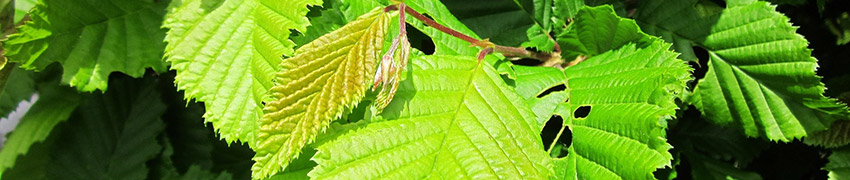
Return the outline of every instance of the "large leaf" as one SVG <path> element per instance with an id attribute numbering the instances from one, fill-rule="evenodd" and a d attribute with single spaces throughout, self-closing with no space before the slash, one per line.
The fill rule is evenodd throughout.
<path id="1" fill-rule="evenodd" d="M 479 63 L 471 56 L 417 56 L 411 59 L 409 68 L 394 100 L 378 118 L 386 120 L 371 123 L 318 147 L 318 153 L 312 158 L 320 165 L 309 173 L 312 178 L 323 179 L 416 179 L 431 178 L 454 179 L 542 179 L 551 175 L 552 165 L 543 149 L 534 117 L 511 88 L 506 85 L 492 67 L 483 63 Z"/>
<path id="2" fill-rule="evenodd" d="M 145 179 L 149 173 L 146 163 L 160 153 L 161 147 L 157 142 L 156 137 L 164 130 L 164 124 L 160 118 L 165 110 L 165 106 L 162 102 L 155 81 L 151 78 L 136 80 L 126 77 L 119 77 L 110 81 L 111 89 L 104 94 L 96 94 L 89 96 L 71 116 L 68 121 L 59 125 L 45 142 L 33 145 L 29 153 L 21 158 L 9 172 L 16 174 L 24 174 L 37 175 L 28 179 Z M 36 119 L 51 122 L 47 119 Z M 38 155 L 44 158 L 33 157 Z M 52 101 L 55 103 L 63 101 Z M 58 115 L 53 114 L 46 117 Z M 37 162 L 26 162 L 30 160 Z"/>
<path id="3" fill-rule="evenodd" d="M 824 130 L 837 118 L 850 116 L 846 106 L 822 95 L 825 89 L 816 73 L 817 60 L 811 56 L 811 50 L 807 48 L 808 42 L 794 31 L 798 28 L 789 25 L 787 17 L 775 11 L 775 7 L 765 2 L 747 1 L 730 1 L 727 8 L 720 11 L 711 10 L 710 5 L 696 5 L 696 0 L 685 1 L 671 0 L 654 0 L 643 3 L 637 16 L 642 28 L 651 33 L 664 36 L 672 34 L 676 38 L 667 38 L 677 44 L 677 50 L 689 51 L 690 46 L 697 45 L 706 49 L 710 58 L 707 65 L 709 71 L 699 82 L 690 101 L 699 109 L 707 119 L 720 124 L 734 123 L 740 125 L 747 135 L 753 137 L 764 137 L 776 141 L 789 141 L 806 136 L 813 132 Z"/>
<path id="4" fill-rule="evenodd" d="M 74 89 L 68 87 L 60 86 L 57 81 L 52 81 L 39 84 L 39 98 L 32 105 L 9 136 L 2 149 L 0 149 L 0 173 L 14 165 L 18 156 L 26 154 L 33 144 L 44 141 L 51 133 L 56 125 L 68 119 L 71 114 L 78 105 L 82 99 Z M 15 80 L 25 81 L 20 79 L 12 79 Z M 17 72 L 21 74 L 27 72 Z"/>
<path id="5" fill-rule="evenodd" d="M 114 87 L 102 95 L 98 94 L 90 98 L 80 106 L 80 110 L 75 113 L 55 145 L 52 153 L 53 158 L 48 171 L 51 178 L 91 179 L 105 178 L 110 179 L 144 179 L 147 175 L 146 162 L 154 158 L 160 151 L 161 147 L 157 142 L 156 138 L 163 130 L 165 125 L 160 118 L 166 109 L 162 101 L 155 82 L 151 77 L 141 80 L 134 80 L 127 78 L 118 78 L 110 82 Z"/>
<path id="6" fill-rule="evenodd" d="M 186 98 L 204 102 L 206 107 L 205 120 L 212 123 L 223 139 L 229 142 L 237 141 L 250 142 L 256 136 L 257 122 L 262 115 L 261 99 L 272 85 L 272 73 L 279 71 L 280 55 L 292 55 L 294 43 L 288 40 L 290 29 L 304 32 L 309 23 L 306 18 L 307 6 L 322 4 L 319 0 L 302 1 L 246 0 L 186 0 L 172 2 L 164 27 L 170 28 L 165 40 L 169 43 L 165 50 L 167 59 L 178 73 L 175 79 L 178 89 L 186 91 Z"/>
<path id="7" fill-rule="evenodd" d="M 567 157 L 555 159 L 556 179 L 653 179 L 654 169 L 669 166 L 672 156 L 668 151 L 671 147 L 666 141 L 667 120 L 673 117 L 677 108 L 673 99 L 685 89 L 685 82 L 690 80 L 689 69 L 685 63 L 676 59 L 677 54 L 669 51 L 669 44 L 640 32 L 634 21 L 618 17 L 611 6 L 581 8 L 570 28 L 557 39 L 562 43 L 572 43 L 574 48 L 590 58 L 576 65 L 560 70 L 555 68 L 515 66 L 517 90 L 539 117 L 561 116 L 564 120 L 563 133 L 571 133 L 572 143 L 568 148 Z M 543 94 L 548 88 L 563 85 L 566 90 Z"/>
<path id="8" fill-rule="evenodd" d="M 26 69 L 42 70 L 54 62 L 62 64 L 64 70 L 62 81 L 83 91 L 106 90 L 109 74 L 118 71 L 137 78 L 143 75 L 146 68 L 152 68 L 156 71 L 161 72 L 166 70 L 166 65 L 161 61 L 162 51 L 165 45 L 162 41 L 166 30 L 159 28 L 168 1 L 143 0 L 77 1 L 55 0 L 40 0 L 30 14 L 33 20 L 18 28 L 18 33 L 10 36 L 3 44 L 9 61 L 19 63 Z"/>
<path id="9" fill-rule="evenodd" d="M 258 143 L 254 148 L 257 153 L 254 159 L 256 163 L 252 168 L 254 178 L 264 178 L 274 174 L 286 167 L 290 160 L 298 156 L 302 148 L 313 141 L 320 132 L 327 128 L 331 121 L 341 117 L 342 113 L 360 102 L 373 80 L 378 59 L 380 55 L 390 17 L 389 13 L 384 13 L 381 8 L 376 8 L 371 12 L 335 31 L 325 35 L 299 48 L 295 56 L 284 60 L 281 64 L 283 70 L 276 74 L 276 84 L 270 91 L 273 100 L 266 103 L 264 110 L 265 114 L 259 123 Z"/>

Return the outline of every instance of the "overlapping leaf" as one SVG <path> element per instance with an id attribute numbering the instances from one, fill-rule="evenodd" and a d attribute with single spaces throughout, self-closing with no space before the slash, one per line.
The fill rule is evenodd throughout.
<path id="1" fill-rule="evenodd" d="M 259 124 L 258 143 L 254 148 L 257 153 L 254 159 L 256 163 L 252 168 L 254 178 L 264 178 L 276 173 L 285 167 L 294 158 L 298 156 L 302 148 L 309 143 L 334 120 L 340 117 L 344 111 L 350 109 L 360 101 L 373 81 L 376 65 L 382 49 L 390 17 L 388 13 L 383 13 L 379 7 L 371 12 L 333 32 L 329 33 L 298 49 L 295 56 L 284 60 L 281 65 L 283 70 L 275 75 L 276 84 L 270 91 L 273 100 L 265 103 L 264 114 Z"/>
<path id="2" fill-rule="evenodd" d="M 610 6 L 582 8 L 568 31 L 558 38 L 560 43 L 568 42 L 590 58 L 574 66 L 561 70 L 555 68 L 515 66 L 517 90 L 530 106 L 534 107 L 538 117 L 556 115 L 564 118 L 564 131 L 572 131 L 572 143 L 569 147 L 567 157 L 555 160 L 555 170 L 557 179 L 652 179 L 655 169 L 670 165 L 671 155 L 668 151 L 671 147 L 666 141 L 667 120 L 672 118 L 677 107 L 674 103 L 674 97 L 685 89 L 685 82 L 690 79 L 688 66 L 675 58 L 677 54 L 667 50 L 671 46 L 659 39 L 651 37 L 641 32 L 633 21 L 617 17 Z M 541 94 L 549 88 L 563 84 L 566 90 L 545 95 Z M 588 113 L 574 113 L 580 109 Z"/>
<path id="3" fill-rule="evenodd" d="M 824 169 L 829 171 L 828 175 L 830 180 L 838 180 L 845 179 L 850 177 L 850 150 L 847 147 L 843 148 L 834 150 L 830 156 L 828 157 L 829 163 L 827 163 Z"/>
<path id="4" fill-rule="evenodd" d="M 205 121 L 211 122 L 222 138 L 230 142 L 236 141 L 249 142 L 256 136 L 257 122 L 262 115 L 261 99 L 272 85 L 272 73 L 279 71 L 280 55 L 292 55 L 294 43 L 288 40 L 290 28 L 303 32 L 309 24 L 305 16 L 308 5 L 321 5 L 321 0 L 289 0 L 285 1 L 267 0 L 184 0 L 172 2 L 164 27 L 170 28 L 165 40 L 169 43 L 165 50 L 167 59 L 178 73 L 175 82 L 179 90 L 185 90 L 187 98 L 204 102 L 206 107 Z"/>
<path id="5" fill-rule="evenodd" d="M 156 71 L 165 71 L 165 65 L 161 60 L 165 30 L 159 28 L 168 1 L 143 0 L 77 1 L 53 0 L 40 0 L 30 14 L 32 21 L 18 29 L 19 33 L 10 36 L 8 40 L 3 41 L 7 56 L 11 62 L 19 63 L 26 69 L 42 70 L 56 61 L 64 66 L 62 82 L 74 86 L 81 91 L 106 90 L 109 74 L 113 72 L 121 72 L 134 77 L 139 77 L 144 74 L 146 68 L 152 68 Z"/>
<path id="6" fill-rule="evenodd" d="M 111 80 L 111 89 L 104 94 L 95 94 L 80 104 L 80 108 L 72 113 L 68 121 L 57 126 L 44 143 L 36 143 L 30 150 L 9 172 L 17 177 L 26 177 L 26 179 L 145 179 L 148 175 L 147 162 L 155 157 L 162 150 L 156 138 L 164 129 L 164 124 L 160 118 L 165 110 L 155 83 L 152 79 L 136 80 L 124 77 Z M 48 127 L 43 125 L 57 122 L 49 119 L 58 116 L 67 116 L 69 112 L 54 114 L 55 110 L 49 111 L 37 111 L 31 108 L 30 112 L 41 112 L 43 119 L 25 119 L 44 126 L 31 129 L 16 129 L 15 134 L 19 131 L 25 134 L 38 134 L 44 130 L 32 131 L 36 129 Z M 75 109 L 65 101 L 49 101 L 45 108 L 53 106 Z M 54 94 L 63 96 L 50 98 L 73 98 L 67 94 Z M 38 102 L 32 107 L 37 108 Z M 29 122 L 23 121 L 22 126 Z"/>
<path id="7" fill-rule="evenodd" d="M 35 91 L 35 85 L 33 73 L 13 66 L 8 66 L 0 70 L 1 76 L 6 76 L 2 85 L 2 89 L 0 89 L 0 117 L 5 117 L 15 110 L 20 102 L 29 99 Z"/>
<path id="8" fill-rule="evenodd" d="M 53 131 L 54 127 L 58 124 L 68 119 L 71 114 L 80 103 L 81 98 L 74 89 L 57 85 L 59 81 L 40 83 L 38 100 L 34 102 L 27 112 L 20 120 L 14 131 L 10 134 L 2 149 L 0 149 L 0 173 L 14 165 L 18 156 L 26 154 L 33 144 L 44 141 Z M 12 82 L 19 81 L 27 81 L 24 79 L 14 78 Z M 21 70 L 15 73 L 29 73 Z M 27 88 L 25 87 L 11 86 L 19 88 Z M 30 97 L 30 94 L 25 95 Z"/>
<path id="9" fill-rule="evenodd" d="M 815 73 L 818 61 L 811 56 L 811 50 L 806 48 L 808 43 L 802 36 L 795 33 L 796 28 L 789 25 L 787 17 L 775 11 L 775 7 L 765 2 L 745 1 L 730 1 L 727 8 L 721 11 L 712 9 L 711 5 L 698 5 L 695 0 L 688 1 L 668 0 L 645 1 L 637 16 L 643 28 L 648 32 L 665 37 L 677 44 L 677 50 L 688 52 L 692 46 L 698 45 L 709 51 L 708 73 L 698 84 L 690 101 L 695 104 L 709 120 L 722 124 L 734 123 L 739 124 L 748 136 L 762 136 L 772 140 L 790 141 L 827 128 L 836 118 L 847 117 L 849 113 L 846 106 L 823 96 L 824 87 Z"/>
<path id="10" fill-rule="evenodd" d="M 551 163 L 543 150 L 534 117 L 513 90 L 505 84 L 493 68 L 483 63 L 479 63 L 471 56 L 414 56 L 410 62 L 409 68 L 394 100 L 381 116 L 385 121 L 371 123 L 318 147 L 318 153 L 312 158 L 320 165 L 308 174 L 315 179 L 422 179 L 426 178 L 459 179 L 543 179 L 551 175 Z"/>

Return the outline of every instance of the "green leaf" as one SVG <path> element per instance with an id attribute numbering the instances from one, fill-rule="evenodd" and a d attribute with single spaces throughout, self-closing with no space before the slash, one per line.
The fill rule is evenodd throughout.
<path id="1" fill-rule="evenodd" d="M 66 121 L 83 98 L 73 89 L 68 87 L 61 86 L 55 81 L 48 82 L 40 83 L 39 87 L 38 100 L 32 104 L 27 112 L 20 120 L 14 131 L 12 131 L 0 152 L 0 173 L 14 165 L 19 155 L 25 155 L 33 144 L 44 141 L 53 131 L 54 127 L 61 122 Z M 16 73 L 29 73 L 21 70 Z"/>
<path id="2" fill-rule="evenodd" d="M 184 0 L 174 2 L 170 5 L 167 17 L 163 26 L 170 29 L 165 39 L 169 43 L 165 50 L 167 59 L 172 65 L 171 69 L 178 71 L 175 82 L 179 90 L 185 90 L 187 99 L 193 99 L 205 103 L 206 111 L 204 115 L 206 121 L 212 123 L 218 133 L 229 143 L 234 141 L 251 142 L 256 135 L 257 123 L 262 115 L 261 104 L 263 96 L 272 85 L 272 75 L 279 70 L 280 55 L 292 55 L 294 44 L 288 39 L 291 28 L 303 33 L 309 23 L 304 15 L 308 12 L 307 5 L 321 5 L 321 0 L 300 1 L 250 0 Z"/>
<path id="3" fill-rule="evenodd" d="M 36 0 L 14 0 L 15 4 L 15 15 L 14 22 L 17 23 L 23 19 L 31 10 L 35 5 L 36 4 Z"/>
<path id="4" fill-rule="evenodd" d="M 556 38 L 564 53 L 562 56 L 566 59 L 571 59 L 580 56 L 594 56 L 615 48 L 620 47 L 628 43 L 633 43 L 640 47 L 646 46 L 652 39 L 648 36 L 640 32 L 640 28 L 632 21 L 621 21 L 619 17 L 608 15 L 612 13 L 605 11 L 580 11 L 576 18 L 575 22 L 571 23 L 569 28 L 556 36 Z"/>
<path id="5" fill-rule="evenodd" d="M 804 138 L 803 142 L 809 145 L 818 146 L 828 148 L 834 148 L 844 146 L 850 144 L 850 121 L 846 120 L 840 120 L 833 123 L 830 128 L 824 131 L 815 132 Z"/>
<path id="6" fill-rule="evenodd" d="M 87 97 L 85 101 L 71 115 L 67 122 L 61 124 L 51 133 L 47 141 L 32 146 L 31 153 L 23 156 L 9 172 L 15 174 L 43 175 L 45 179 L 144 179 L 148 176 L 147 162 L 155 158 L 162 148 L 157 142 L 156 138 L 164 129 L 164 124 L 160 118 L 165 110 L 165 106 L 162 102 L 154 79 L 148 78 L 141 80 L 134 80 L 128 77 L 117 77 L 110 81 L 111 89 L 104 94 L 95 94 Z M 62 98 L 74 97 L 63 94 Z M 37 158 L 31 156 L 41 156 L 45 158 Z M 61 101 L 50 101 L 54 104 Z M 40 93 L 45 91 L 39 88 Z M 32 160 L 37 162 L 27 162 Z"/>
<path id="7" fill-rule="evenodd" d="M 770 147 L 770 143 L 759 139 L 749 138 L 737 129 L 732 127 L 725 127 L 714 124 L 698 118 L 689 118 L 686 116 L 678 122 L 675 128 L 677 132 L 670 132 L 670 143 L 680 151 L 687 153 L 700 153 L 701 156 L 711 157 L 726 162 L 732 162 L 738 166 L 746 166 L 754 159 L 759 156 L 762 151 Z"/>
<path id="8" fill-rule="evenodd" d="M 327 128 L 331 121 L 341 117 L 343 112 L 352 108 L 365 96 L 366 91 L 373 82 L 375 70 L 390 20 L 390 14 L 382 12 L 382 8 L 376 8 L 371 12 L 335 31 L 325 35 L 299 48 L 293 57 L 285 59 L 281 64 L 283 70 L 275 75 L 276 85 L 270 90 L 273 100 L 266 103 L 264 110 L 265 114 L 259 123 L 258 144 L 253 148 L 257 153 L 254 159 L 256 163 L 252 168 L 254 178 L 265 178 L 285 168 L 292 159 L 298 156 L 302 148 L 313 141 L 320 132 Z"/>
<path id="9" fill-rule="evenodd" d="M 829 161 L 824 168 L 825 170 L 830 171 L 828 175 L 830 180 L 838 180 L 845 179 L 850 177 L 850 149 L 844 148 L 833 150 L 832 154 L 828 158 Z"/>
<path id="10" fill-rule="evenodd" d="M 547 32 L 543 30 L 540 26 L 536 25 L 530 27 L 526 30 L 526 34 L 528 41 L 522 43 L 521 46 L 524 47 L 531 47 L 535 48 L 540 51 L 547 52 L 552 52 L 554 49 L 555 42 L 549 37 Z"/>
<path id="11" fill-rule="evenodd" d="M 113 179 L 144 179 L 147 175 L 146 162 L 156 157 L 162 148 L 157 142 L 156 138 L 164 129 L 165 125 L 160 118 L 165 110 L 165 105 L 162 101 L 155 82 L 150 78 L 139 80 L 134 80 L 127 78 L 118 78 L 110 82 L 113 88 L 102 95 L 96 94 L 87 101 L 80 105 L 80 111 L 75 112 L 53 149 L 53 158 L 48 171 L 51 177 L 57 179 L 96 179 L 100 178 Z"/>
<path id="12" fill-rule="evenodd" d="M 706 49 L 710 58 L 707 65 L 708 71 L 704 78 L 700 80 L 689 101 L 699 109 L 707 119 L 719 124 L 727 124 L 734 123 L 741 126 L 746 135 L 753 137 L 765 137 L 771 140 L 787 142 L 828 128 L 830 124 L 838 118 L 850 116 L 847 107 L 834 99 L 823 97 L 824 87 L 816 73 L 817 60 L 811 56 L 811 50 L 807 48 L 808 42 L 801 36 L 795 33 L 797 28 L 788 23 L 788 18 L 776 11 L 774 6 L 765 2 L 733 1 L 728 2 L 729 6 L 721 11 L 698 11 L 694 1 L 674 1 L 652 0 L 643 4 L 636 16 L 646 30 L 656 35 L 675 34 L 678 38 L 672 41 L 685 49 L 697 45 Z"/>
<path id="13" fill-rule="evenodd" d="M 667 121 L 673 118 L 678 107 L 674 102 L 675 96 L 685 90 L 685 82 L 691 79 L 688 66 L 675 58 L 677 54 L 669 51 L 670 45 L 659 39 L 648 36 L 640 31 L 634 21 L 618 17 L 610 5 L 580 9 L 574 23 L 557 41 L 564 43 L 571 43 L 572 47 L 593 56 L 580 63 L 562 70 L 546 67 L 515 66 L 517 90 L 532 107 L 549 107 L 535 111 L 538 117 L 556 115 L 564 118 L 563 131 L 571 131 L 572 143 L 569 147 L 567 157 L 555 159 L 556 179 L 654 179 L 652 171 L 669 165 L 673 157 L 668 151 L 671 147 L 666 141 Z M 543 95 L 546 89 L 564 84 L 565 91 Z M 588 113 L 577 113 L 580 109 Z"/>
<path id="14" fill-rule="evenodd" d="M 12 35 L 2 43 L 11 62 L 21 63 L 21 67 L 31 70 L 42 70 L 51 64 L 57 62 L 62 64 L 63 70 L 62 82 L 75 87 L 81 91 L 107 90 L 108 75 L 113 72 L 121 72 L 134 77 L 141 77 L 147 68 L 151 68 L 158 72 L 166 71 L 166 65 L 161 61 L 162 51 L 165 45 L 162 41 L 166 31 L 160 28 L 167 1 L 139 0 L 89 1 L 40 0 L 29 15 L 33 20 L 18 28 L 18 33 Z"/>
<path id="15" fill-rule="evenodd" d="M 319 152 L 312 158 L 320 165 L 309 173 L 312 179 L 374 179 L 378 178 L 395 179 L 416 179 L 431 178 L 454 179 L 542 179 L 551 175 L 552 165 L 543 149 L 533 115 L 509 86 L 505 84 L 493 68 L 483 63 L 479 63 L 471 56 L 413 56 L 394 100 L 381 115 L 386 121 L 374 122 L 322 145 L 317 148 Z"/>
<path id="16" fill-rule="evenodd" d="M 35 78 L 32 72 L 24 70 L 14 66 L 13 64 L 9 64 L 9 66 L 3 68 L 1 73 L 6 76 L 2 88 L 0 91 L 0 117 L 7 117 L 10 113 L 16 109 L 20 102 L 30 99 L 35 92 L 35 83 L 33 78 Z"/>
<path id="17" fill-rule="evenodd" d="M 487 39 L 496 44 L 507 46 L 518 46 L 523 42 L 528 40 L 526 37 L 521 35 L 529 28 L 537 24 L 534 18 L 515 3 L 502 0 L 504 1 L 443 1 L 442 3 L 450 10 L 451 14 L 478 36 Z"/>

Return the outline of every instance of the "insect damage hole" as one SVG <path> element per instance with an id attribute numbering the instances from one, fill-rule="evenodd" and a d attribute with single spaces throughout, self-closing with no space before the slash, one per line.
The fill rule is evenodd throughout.
<path id="1" fill-rule="evenodd" d="M 560 91 L 564 91 L 566 88 L 565 84 L 559 84 L 559 85 L 549 88 L 544 91 L 538 95 L 537 94 L 537 98 L 541 98 L 554 92 Z"/>
<path id="2" fill-rule="evenodd" d="M 548 151 L 551 157 L 564 158 L 568 153 L 568 149 L 571 143 L 572 139 L 572 135 L 570 130 L 564 125 L 564 121 L 562 117 L 558 115 L 553 115 L 546 123 L 541 133 L 541 139 L 544 145 L 544 150 Z"/>
<path id="3" fill-rule="evenodd" d="M 574 116 L 574 118 L 584 118 L 588 116 L 591 111 L 591 106 L 581 106 L 575 110 L 573 114 Z"/>

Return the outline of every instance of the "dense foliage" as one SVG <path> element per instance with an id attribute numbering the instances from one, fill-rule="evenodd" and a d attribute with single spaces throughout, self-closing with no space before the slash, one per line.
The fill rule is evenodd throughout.
<path id="1" fill-rule="evenodd" d="M 850 177 L 850 75 L 846 57 L 850 49 L 850 4 L 835 0 L 475 0 L 469 1 L 403 0 L 1 0 L 0 24 L 4 35 L 0 77 L 0 115 L 19 121 L 0 148 L 0 179 L 588 179 L 840 179 Z"/>

